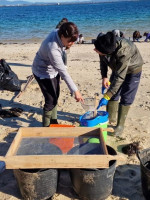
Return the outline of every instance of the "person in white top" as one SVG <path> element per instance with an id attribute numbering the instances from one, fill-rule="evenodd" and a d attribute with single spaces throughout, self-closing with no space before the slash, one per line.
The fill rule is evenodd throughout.
<path id="1" fill-rule="evenodd" d="M 124 35 L 122 31 L 116 29 L 111 31 L 115 34 L 116 37 L 120 37 L 124 38 Z"/>
<path id="2" fill-rule="evenodd" d="M 66 52 L 65 51 L 66 48 L 70 48 L 78 38 L 78 29 L 76 25 L 74 23 L 70 22 L 65 22 L 67 23 L 62 24 L 60 28 L 55 30 L 51 32 L 48 36 L 42 43 L 34 59 L 32 66 L 32 71 L 36 80 L 37 80 L 42 92 L 45 99 L 45 102 L 43 110 L 43 126 L 46 127 L 50 125 L 50 124 L 54 124 L 58 123 L 57 120 L 57 104 L 59 96 L 60 90 L 60 77 L 65 81 L 71 93 L 74 94 L 75 98 L 77 102 L 83 102 L 83 98 L 74 82 L 69 74 L 65 65 Z"/>
<path id="3" fill-rule="evenodd" d="M 84 40 L 83 34 L 80 34 L 77 40 L 77 44 L 84 44 L 85 41 Z"/>

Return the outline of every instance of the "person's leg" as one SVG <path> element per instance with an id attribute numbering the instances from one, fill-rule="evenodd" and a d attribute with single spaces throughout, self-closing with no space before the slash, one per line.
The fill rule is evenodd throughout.
<path id="1" fill-rule="evenodd" d="M 59 75 L 54 79 L 53 80 L 53 85 L 56 85 L 54 86 L 55 88 L 55 92 L 58 100 L 58 98 L 60 93 L 60 89 L 59 85 L 60 81 L 60 76 Z M 52 110 L 51 121 L 50 119 L 50 124 L 58 124 L 57 117 L 57 104 Z"/>
<path id="2" fill-rule="evenodd" d="M 118 112 L 118 116 L 117 125 L 114 130 L 115 130 L 114 133 L 115 136 L 121 136 L 122 132 L 123 133 L 125 121 L 129 110 L 130 106 L 126 106 L 119 104 Z"/>
<path id="3" fill-rule="evenodd" d="M 116 136 L 120 136 L 122 133 L 124 129 L 124 126 L 125 122 L 130 106 L 133 102 L 135 98 L 139 84 L 141 75 L 141 71 L 140 73 L 134 74 L 128 74 L 126 77 L 124 82 L 122 86 L 122 90 L 120 94 L 121 98 L 119 106 L 118 115 L 117 125 L 115 129 L 115 134 Z"/>
<path id="4" fill-rule="evenodd" d="M 124 82 L 122 86 L 122 90 L 120 94 L 121 98 L 120 100 L 120 104 L 123 105 L 127 106 L 132 104 L 135 98 L 138 88 L 139 85 L 142 72 L 140 72 L 136 74 L 127 74 Z"/>
<path id="5" fill-rule="evenodd" d="M 57 104 L 52 110 L 51 119 L 50 120 L 50 124 L 58 124 L 57 117 Z"/>
<path id="6" fill-rule="evenodd" d="M 109 115 L 109 124 L 113 124 L 117 122 L 117 118 L 118 106 L 119 105 L 118 101 L 110 100 L 107 105 L 106 109 Z"/>
<path id="7" fill-rule="evenodd" d="M 112 97 L 108 103 L 106 109 L 109 115 L 109 123 L 112 124 L 117 122 L 117 116 L 119 101 L 119 99 L 121 91 L 121 86 L 117 93 L 113 96 Z M 114 76 L 113 72 L 110 78 L 110 84 L 113 80 Z"/>
<path id="8" fill-rule="evenodd" d="M 51 79 L 41 79 L 35 76 L 36 79 L 39 85 L 45 99 L 45 102 L 43 110 L 43 117 L 42 122 L 43 120 L 43 126 L 47 127 L 48 126 L 50 125 L 50 121 L 53 111 L 53 110 L 57 104 L 57 102 L 59 95 L 59 76 L 55 77 L 57 78 Z"/>
<path id="9" fill-rule="evenodd" d="M 43 108 L 42 122 L 42 126 L 45 127 L 49 127 L 50 123 L 51 115 L 52 115 L 52 111 L 45 111 Z"/>

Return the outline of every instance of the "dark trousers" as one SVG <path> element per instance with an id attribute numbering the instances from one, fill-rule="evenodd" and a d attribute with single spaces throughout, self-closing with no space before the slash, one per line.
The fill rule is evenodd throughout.
<path id="1" fill-rule="evenodd" d="M 38 83 L 45 99 L 44 110 L 46 111 L 50 111 L 57 105 L 58 97 L 59 99 L 60 89 L 60 75 L 57 75 L 55 78 L 51 79 L 41 79 L 35 75 L 34 75 L 36 80 Z"/>
<path id="2" fill-rule="evenodd" d="M 141 74 L 143 72 L 140 72 L 136 74 L 127 74 L 125 79 L 123 83 L 118 91 L 111 99 L 113 101 L 118 101 L 120 97 L 120 104 L 123 105 L 128 106 L 126 105 L 131 105 L 133 102 L 135 98 L 135 96 L 137 92 L 140 80 Z M 110 83 L 113 80 L 114 74 L 112 74 L 110 79 Z"/>

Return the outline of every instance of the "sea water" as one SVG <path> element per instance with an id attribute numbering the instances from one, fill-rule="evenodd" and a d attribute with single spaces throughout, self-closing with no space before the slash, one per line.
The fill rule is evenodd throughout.
<path id="1" fill-rule="evenodd" d="M 124 33 L 127 38 L 132 37 L 132 33 L 136 30 L 139 30 L 142 34 L 146 31 L 150 31 L 150 1 L 126 1 L 124 2 L 115 2 L 84 4 L 56 5 L 34 6 L 22 6 L 4 7 L 0 7 L 0 41 L 21 40 L 28 40 L 38 39 L 43 40 L 47 35 L 50 32 L 54 29 L 60 20 L 64 17 L 68 18 L 68 20 L 74 22 L 78 26 L 80 33 L 82 33 L 85 39 L 90 38 L 96 38 L 99 32 L 105 32 L 110 31 L 114 29 L 118 29 L 124 32 Z"/>

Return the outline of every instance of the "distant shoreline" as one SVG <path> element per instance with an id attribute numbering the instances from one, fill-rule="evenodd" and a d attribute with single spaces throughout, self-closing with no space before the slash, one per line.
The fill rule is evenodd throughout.
<path id="1" fill-rule="evenodd" d="M 19 2 L 17 1 L 12 2 L 10 1 L 5 1 L 7 2 L 11 2 L 9 3 L 11 4 L 4 5 L 0 5 L 0 7 L 12 7 L 27 6 L 54 6 L 59 5 L 57 6 L 66 5 L 70 5 L 85 4 L 94 4 L 109 3 L 114 3 L 119 2 L 117 3 L 123 2 L 134 1 L 132 2 L 137 1 L 139 0 L 107 0 L 109 1 L 104 0 L 102 1 L 94 1 L 78 2 L 64 2 L 60 3 L 59 1 L 55 3 L 56 2 L 52 3 L 31 3 L 26 1 L 26 3 L 22 3 L 20 4 L 15 2 Z"/>
<path id="2" fill-rule="evenodd" d="M 35 38 L 34 40 L 34 38 L 30 39 L 15 39 L 11 40 L 9 39 L 5 39 L 0 41 L 0 45 L 9 44 L 17 44 L 30 43 L 28 44 L 32 43 L 36 43 L 34 44 L 39 43 L 41 43 L 45 38 L 45 37 L 42 39 L 38 38 L 40 39 Z M 89 37 L 85 37 L 86 44 L 87 43 L 91 43 L 92 39 L 96 39 L 95 38 Z"/>
<path id="3" fill-rule="evenodd" d="M 23 39 L 11 39 L 13 40 L 9 39 L 1 39 L 0 41 L 0 45 L 5 44 L 18 44 L 27 43 L 31 44 L 29 43 L 33 43 L 37 44 L 35 43 L 40 43 L 45 39 L 47 35 L 45 37 L 41 38 L 33 38 L 27 39 L 21 38 Z M 92 39 L 96 39 L 96 36 L 95 38 L 93 37 L 84 37 L 85 39 L 85 43 L 92 43 Z M 132 37 L 130 37 L 126 36 L 126 39 L 130 39 L 131 41 L 133 40 Z M 143 42 L 145 40 L 144 36 L 140 41 L 141 42 Z"/>
<path id="4" fill-rule="evenodd" d="M 27 44 L 41 44 L 41 42 L 46 38 L 43 38 L 43 40 L 39 39 L 34 40 L 34 39 L 27 40 L 21 39 L 23 40 L 16 40 L 18 39 L 14 40 L 2 40 L 0 41 L 0 45 L 5 45 L 9 44 L 13 45 L 18 44 L 22 45 Z M 95 39 L 93 38 L 87 40 L 85 37 L 85 43 L 81 45 L 88 44 L 93 44 L 92 41 L 92 39 Z M 144 39 L 142 39 L 138 42 L 133 42 L 136 43 L 145 43 L 144 41 Z M 133 41 L 131 37 L 130 39 L 131 41 Z M 150 43 L 149 41 L 147 42 L 146 43 Z M 129 39 L 130 38 L 127 38 L 125 39 Z"/>
<path id="5" fill-rule="evenodd" d="M 36 43 L 41 43 L 42 41 L 42 39 L 19 39 L 19 40 L 17 39 L 15 40 L 16 39 L 12 40 L 7 39 L 9 40 L 2 40 L 0 41 L 0 45 L 11 44 L 22 44 L 26 43 L 24 44 L 29 43 L 29 44 L 31 43 L 38 44 Z"/>

